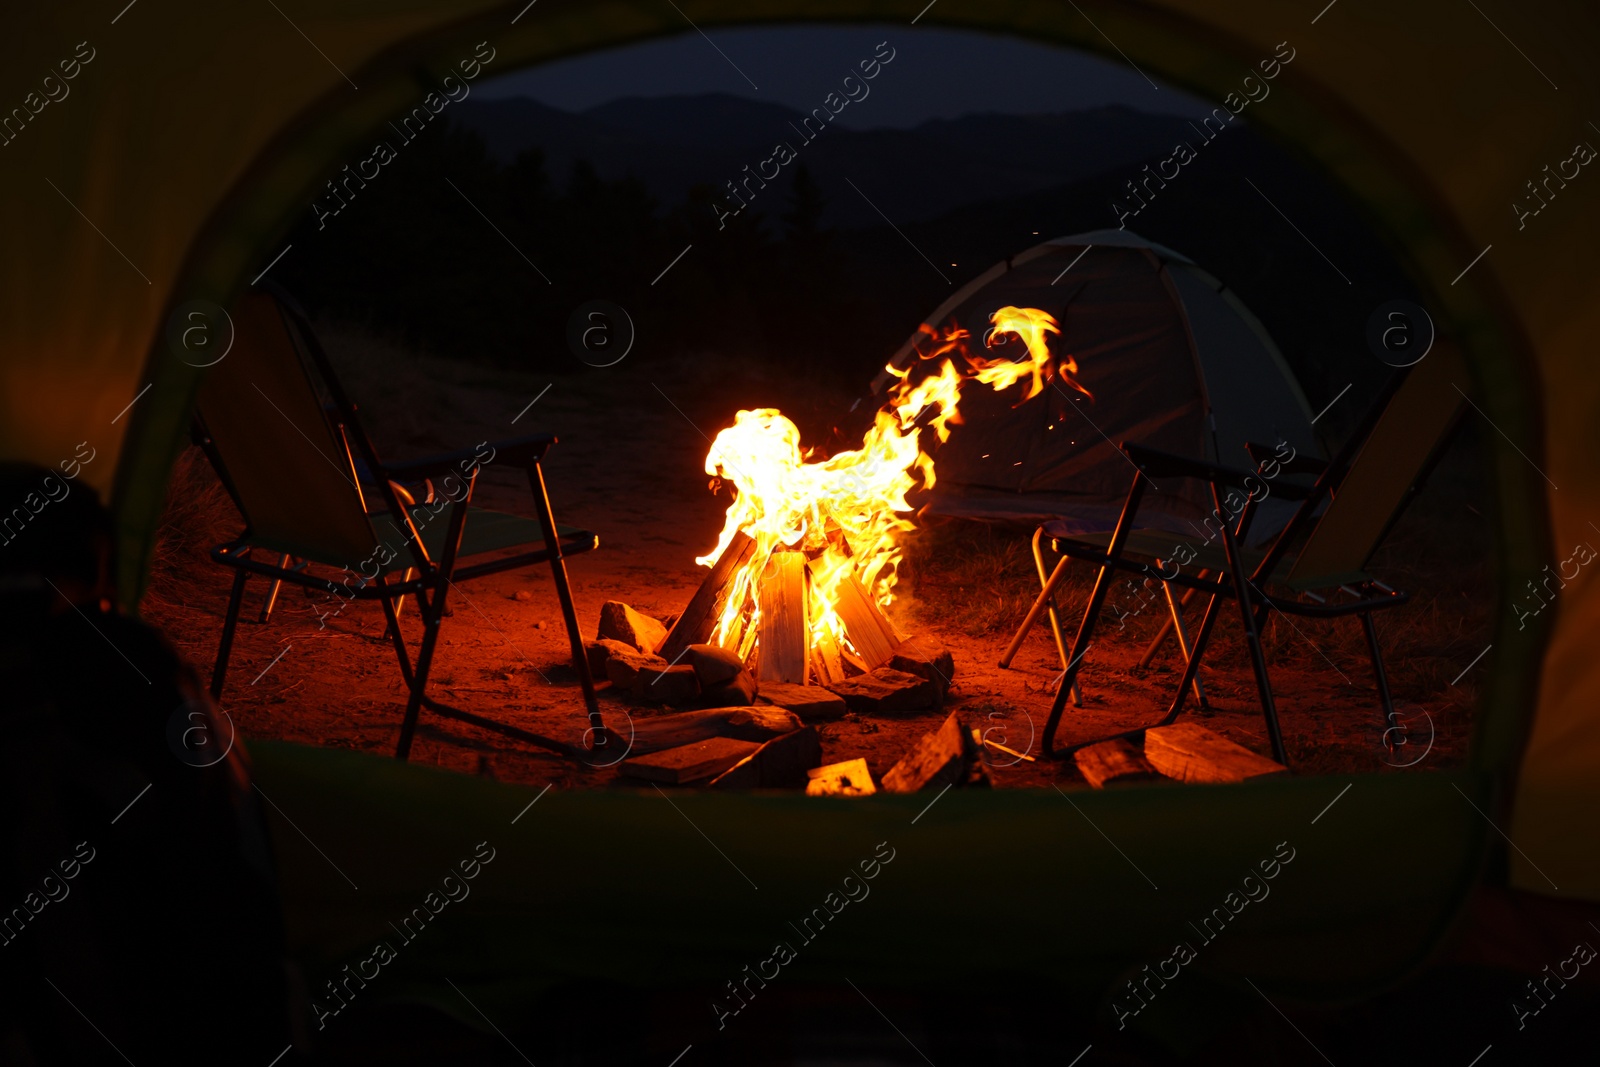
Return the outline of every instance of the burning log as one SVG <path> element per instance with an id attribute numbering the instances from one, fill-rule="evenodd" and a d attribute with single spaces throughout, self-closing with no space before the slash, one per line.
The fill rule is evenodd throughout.
<path id="1" fill-rule="evenodd" d="M 783 682 L 804 686 L 808 679 L 810 632 L 807 609 L 806 557 L 801 551 L 781 550 L 772 552 L 765 566 L 759 588 L 760 618 L 758 682 Z"/>
<path id="2" fill-rule="evenodd" d="M 872 671 L 889 661 L 900 642 L 876 603 L 854 574 L 845 577 L 837 583 L 834 608 L 844 625 L 848 638 L 858 654 L 864 671 Z"/>
<path id="3" fill-rule="evenodd" d="M 756 541 L 741 530 L 735 534 L 685 609 L 675 622 L 659 650 L 666 660 L 673 660 L 692 644 L 705 643 L 710 636 L 731 592 L 732 580 L 756 551 Z"/>

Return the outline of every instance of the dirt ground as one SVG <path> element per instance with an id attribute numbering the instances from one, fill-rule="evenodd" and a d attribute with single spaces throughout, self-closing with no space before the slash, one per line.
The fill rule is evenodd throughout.
<path id="1" fill-rule="evenodd" d="M 541 430 L 560 435 L 545 469 L 558 522 L 596 531 L 600 550 L 568 560 L 584 636 L 592 636 L 601 604 L 615 598 L 658 617 L 682 610 L 704 574 L 693 558 L 713 546 L 729 497 L 712 495 L 702 465 L 710 439 L 741 407 L 780 406 L 816 441 L 855 397 L 727 360 L 629 361 L 557 379 L 425 360 L 355 329 L 328 327 L 323 334 L 384 456 L 401 459 Z M 1480 664 L 1451 684 L 1487 642 L 1488 525 L 1457 488 L 1472 481 L 1470 442 L 1456 448 L 1374 565 L 1378 576 L 1416 596 L 1379 623 L 1410 743 L 1392 757 L 1380 746 L 1381 714 L 1356 620 L 1322 623 L 1274 618 L 1264 634 L 1285 742 L 1298 774 L 1441 768 L 1464 760 Z M 949 522 L 926 527 L 909 545 L 902 600 L 890 610 L 902 631 L 932 634 L 953 651 L 956 669 L 950 705 L 995 741 L 1037 756 L 1059 661 L 1046 624 L 1036 625 L 1008 671 L 996 664 L 1037 588 L 1025 528 Z M 251 581 L 221 704 L 244 736 L 393 753 L 406 695 L 378 605 L 359 601 L 319 623 L 336 603 L 286 588 L 268 625 L 255 624 L 266 583 Z M 452 596 L 430 691 L 447 702 L 553 737 L 579 742 L 587 725 L 549 570 L 541 566 L 465 583 Z M 237 532 L 240 521 L 196 451 L 176 470 L 166 530 L 143 611 L 204 674 L 214 659 L 231 575 L 204 557 L 207 547 Z M 1067 708 L 1060 743 L 1110 734 L 1157 720 L 1170 701 L 1181 661 L 1170 642 L 1146 671 L 1136 665 L 1160 617 L 1152 610 L 1099 632 L 1080 676 L 1085 706 Z M 506 781 L 571 788 L 631 788 L 614 774 L 424 711 L 411 760 Z M 1236 616 L 1225 614 L 1201 675 L 1212 707 L 1195 721 L 1262 754 L 1270 750 Z M 851 716 L 820 728 L 825 762 L 864 757 L 877 777 L 949 710 L 894 716 Z M 992 771 L 997 787 L 1086 786 L 1071 761 L 1025 761 L 995 752 Z M 489 466 L 480 479 L 477 503 L 531 516 L 529 491 L 516 473 Z M 602 681 L 600 702 L 609 725 L 626 737 L 629 718 L 660 713 L 611 694 Z M 1064 597 L 1063 625 L 1073 629 L 1092 576 L 1078 567 Z M 415 643 L 421 629 L 408 609 L 407 637 Z"/>

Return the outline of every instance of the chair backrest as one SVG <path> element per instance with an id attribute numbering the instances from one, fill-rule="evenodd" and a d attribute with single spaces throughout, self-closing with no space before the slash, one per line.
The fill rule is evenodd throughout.
<path id="1" fill-rule="evenodd" d="M 1467 371 L 1457 348 L 1442 342 L 1419 364 L 1411 368 L 1374 425 L 1284 582 L 1296 590 L 1332 587 L 1361 579 L 1366 565 L 1406 503 L 1414 485 L 1421 478 L 1464 405 Z"/>
<path id="2" fill-rule="evenodd" d="M 357 568 L 375 553 L 377 542 L 348 453 L 319 396 L 297 334 L 274 296 L 250 291 L 231 310 L 236 340 L 224 359 L 209 370 L 197 400 L 198 414 L 212 443 L 213 457 L 244 515 L 253 544 L 330 565 Z"/>

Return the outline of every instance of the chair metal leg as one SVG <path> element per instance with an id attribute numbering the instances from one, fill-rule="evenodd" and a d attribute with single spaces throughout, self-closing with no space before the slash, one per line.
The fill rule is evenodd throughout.
<path id="1" fill-rule="evenodd" d="M 440 615 L 435 606 L 424 620 L 424 632 L 415 670 L 410 681 L 410 692 L 395 757 L 403 761 L 408 759 L 435 649 L 440 627 Z M 436 592 L 436 599 L 442 601 L 444 592 L 442 587 Z"/>
<path id="2" fill-rule="evenodd" d="M 596 746 L 606 744 L 607 736 L 580 630 L 558 534 L 541 466 L 536 462 L 528 473 L 537 513 L 545 538 L 545 542 L 551 551 L 550 567 L 570 641 L 574 668 L 578 676 Z"/>
<path id="3" fill-rule="evenodd" d="M 269 621 L 282 585 L 281 579 L 273 579 L 258 618 L 258 624 L 265 624 Z M 281 568 L 286 568 L 291 557 L 287 552 L 280 555 L 277 565 Z"/>
<path id="4" fill-rule="evenodd" d="M 1221 608 L 1222 594 L 1212 594 L 1208 600 L 1197 635 L 1194 639 L 1182 678 L 1168 712 L 1158 725 L 1170 725 L 1181 714 L 1186 698 L 1198 676 L 1198 671 Z"/>
<path id="5" fill-rule="evenodd" d="M 1397 728 L 1397 716 L 1382 659 L 1381 648 L 1371 612 L 1361 612 L 1359 616 L 1364 630 L 1384 717 L 1383 741 L 1392 756 L 1395 746 L 1392 740 Z"/>
<path id="6" fill-rule="evenodd" d="M 1036 622 L 1040 614 L 1047 612 L 1064 673 L 1071 663 L 1063 641 L 1054 600 L 1054 592 L 1057 585 L 1064 579 L 1069 558 L 1063 555 L 1052 572 L 1046 577 L 1043 561 L 1038 549 L 1038 539 L 1040 531 L 1036 531 L 1034 543 L 1034 558 L 1043 588 L 999 661 L 1000 668 L 1009 668 L 1028 632 Z M 1074 680 L 1071 692 L 1075 706 L 1082 707 L 1081 691 Z"/>
<path id="7" fill-rule="evenodd" d="M 248 577 L 247 572 L 241 569 L 237 571 L 230 593 L 230 597 L 210 686 L 212 700 L 219 700 L 223 690 L 227 665 L 238 619 L 240 613 L 245 585 Z"/>
<path id="8" fill-rule="evenodd" d="M 1170 582 L 1161 582 L 1170 614 L 1170 619 L 1177 637 L 1180 649 L 1185 659 L 1186 666 L 1192 654 L 1191 648 L 1180 605 L 1173 596 Z M 1204 707 L 1206 703 L 1203 684 L 1196 672 L 1192 685 L 1197 704 Z"/>
<path id="9" fill-rule="evenodd" d="M 1232 528 L 1223 523 L 1222 535 L 1230 573 L 1240 611 L 1240 616 L 1257 684 L 1274 760 L 1286 767 L 1289 762 L 1282 738 L 1269 677 L 1256 623 L 1256 601 L 1252 598 L 1250 585 L 1246 575 Z M 1218 513 L 1224 513 L 1222 498 L 1217 486 L 1213 482 L 1212 493 Z"/>
<path id="10" fill-rule="evenodd" d="M 1146 649 L 1138 664 L 1141 669 L 1148 667 L 1163 644 L 1173 631 L 1173 620 L 1170 616 L 1162 625 Z M 1188 588 L 1179 602 L 1179 608 L 1186 608 L 1197 593 L 1198 589 Z M 1210 572 L 1202 568 L 1195 577 L 1202 579 L 1206 578 Z"/>

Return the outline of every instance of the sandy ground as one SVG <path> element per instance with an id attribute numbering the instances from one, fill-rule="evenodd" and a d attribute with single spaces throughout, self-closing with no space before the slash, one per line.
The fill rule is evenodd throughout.
<path id="1" fill-rule="evenodd" d="M 710 439 L 742 407 L 778 405 L 812 433 L 850 398 L 813 389 L 799 400 L 794 385 L 753 373 L 730 373 L 691 360 L 672 364 L 640 358 L 556 380 L 412 361 L 351 331 L 329 330 L 327 337 L 382 453 L 395 459 L 538 431 L 560 435 L 545 469 L 558 522 L 596 531 L 600 550 L 568 561 L 583 634 L 592 637 L 600 606 L 615 599 L 657 616 L 681 611 L 704 574 L 693 558 L 713 547 L 729 497 L 712 495 L 702 465 Z M 286 588 L 268 625 L 255 624 L 266 583 L 251 582 L 222 704 L 244 735 L 392 754 L 406 696 L 378 606 L 359 602 L 319 623 L 335 603 Z M 587 725 L 549 570 L 538 566 L 461 585 L 444 628 L 431 691 L 442 700 L 549 736 L 578 742 Z M 996 596 L 963 563 L 973 537 L 945 530 L 952 551 L 913 553 L 905 602 L 891 611 L 902 631 L 931 633 L 952 650 L 957 668 L 950 704 L 995 740 L 1037 756 L 1050 699 L 1046 687 L 1060 666 L 1046 625 L 1036 627 L 1009 671 L 996 664 L 1022 610 L 1012 603 L 1008 623 L 974 634 L 967 605 L 990 611 Z M 1379 709 L 1364 658 L 1326 652 L 1324 631 L 1305 623 L 1304 653 L 1274 667 L 1273 679 L 1288 749 L 1301 774 L 1384 770 Z M 1086 739 L 1155 721 L 1170 701 L 1179 662 L 1170 644 L 1147 672 L 1136 668 L 1155 614 L 1123 631 L 1102 630 L 1082 672 L 1085 707 L 1068 709 L 1060 739 Z M 614 774 L 424 711 L 412 756 L 418 762 L 510 781 L 571 787 L 629 787 Z M 213 662 L 230 578 L 192 545 L 160 568 L 144 610 L 203 671 Z M 1252 676 L 1228 617 L 1203 675 L 1213 709 L 1196 721 L 1260 753 L 1269 752 Z M 876 776 L 885 771 L 948 711 L 888 717 L 852 716 L 821 728 L 825 762 L 864 756 Z M 1470 727 L 1469 700 L 1457 689 L 1413 701 L 1432 716 L 1433 749 L 1421 756 L 1430 727 L 1420 722 L 1409 755 L 1423 769 L 1460 761 Z M 1025 761 L 994 754 L 996 786 L 1085 785 L 1071 762 Z M 530 494 L 517 473 L 489 467 L 476 497 L 485 506 L 531 515 Z M 602 682 L 601 703 L 609 725 L 625 735 L 630 717 L 660 713 L 612 695 Z M 981 536 L 1024 543 L 1025 532 L 992 529 Z M 414 646 L 421 628 L 407 608 L 407 634 Z M 1025 575 L 1031 565 L 1020 551 L 1014 556 Z"/>

